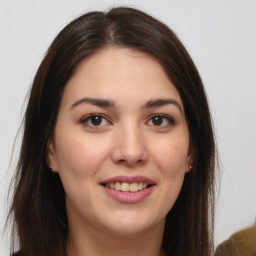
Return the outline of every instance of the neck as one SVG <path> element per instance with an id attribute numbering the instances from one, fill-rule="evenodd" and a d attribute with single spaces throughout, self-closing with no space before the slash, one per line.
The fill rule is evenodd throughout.
<path id="1" fill-rule="evenodd" d="M 97 256 L 101 255 L 108 256 L 118 256 L 116 255 L 129 256 L 131 255 L 136 256 L 162 256 L 164 255 L 161 248 L 164 226 L 164 222 L 159 225 L 148 230 L 135 234 L 126 235 L 114 234 L 110 232 L 96 229 L 87 225 L 86 224 L 86 228 L 82 228 L 81 225 L 77 228 L 71 226 L 67 246 L 68 256 L 86 256 L 84 255 Z"/>

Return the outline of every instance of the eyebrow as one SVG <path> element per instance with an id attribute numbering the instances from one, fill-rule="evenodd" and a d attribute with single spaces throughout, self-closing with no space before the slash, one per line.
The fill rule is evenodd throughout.
<path id="1" fill-rule="evenodd" d="M 115 105 L 115 103 L 113 101 L 109 100 L 102 99 L 96 98 L 83 98 L 79 100 L 72 104 L 71 109 L 81 104 L 88 103 L 92 105 L 98 106 L 101 107 L 114 107 Z"/>
<path id="2" fill-rule="evenodd" d="M 172 99 L 154 99 L 156 100 L 151 100 L 145 103 L 142 107 L 143 108 L 147 108 L 145 109 L 150 108 L 159 107 L 171 104 L 175 106 L 179 109 L 181 113 L 183 113 L 181 105 L 176 100 Z"/>
<path id="3" fill-rule="evenodd" d="M 87 103 L 100 107 L 110 107 L 114 108 L 115 106 L 115 105 L 114 101 L 104 99 L 96 98 L 82 98 L 72 104 L 71 109 L 81 104 Z M 170 104 L 175 106 L 179 109 L 181 113 L 183 113 L 181 105 L 176 100 L 172 99 L 156 99 L 154 100 L 150 100 L 145 103 L 141 108 L 142 109 L 146 109 L 168 105 Z"/>

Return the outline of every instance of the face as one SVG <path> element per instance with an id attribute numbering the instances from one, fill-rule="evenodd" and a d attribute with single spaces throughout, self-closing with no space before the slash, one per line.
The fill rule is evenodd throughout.
<path id="1" fill-rule="evenodd" d="M 59 173 L 66 195 L 66 203 L 69 226 L 93 228 L 98 230 L 122 235 L 137 233 L 164 226 L 165 216 L 175 203 L 183 183 L 184 175 L 188 171 L 191 160 L 188 154 L 189 144 L 189 135 L 182 102 L 178 92 L 157 60 L 145 53 L 131 49 L 121 48 L 108 48 L 99 51 L 81 62 L 73 76 L 66 85 L 60 106 L 53 138 L 49 145 L 49 162 L 53 167 L 53 171 Z"/>

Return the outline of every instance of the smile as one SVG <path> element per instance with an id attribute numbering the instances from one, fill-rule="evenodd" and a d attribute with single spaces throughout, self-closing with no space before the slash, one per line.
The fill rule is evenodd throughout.
<path id="1" fill-rule="evenodd" d="M 110 182 L 112 183 L 108 183 L 102 184 L 102 185 L 108 188 L 118 190 L 116 191 L 129 192 L 137 192 L 145 189 L 149 187 L 150 185 L 146 183 L 142 182 L 136 182 L 129 184 L 131 183 L 125 182 L 116 182 L 114 183 Z"/>
<path id="2" fill-rule="evenodd" d="M 113 199 L 121 203 L 129 204 L 138 203 L 150 196 L 156 186 L 156 182 L 144 176 L 117 176 L 106 180 L 101 181 L 100 184 L 104 189 L 105 193 Z"/>

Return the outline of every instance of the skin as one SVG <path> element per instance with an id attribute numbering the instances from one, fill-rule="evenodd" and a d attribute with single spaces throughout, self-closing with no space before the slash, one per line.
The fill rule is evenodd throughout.
<path id="1" fill-rule="evenodd" d="M 62 181 L 66 194 L 66 203 L 70 234 L 68 241 L 68 249 L 69 255 L 134 255 L 161 255 L 161 246 L 165 220 L 165 216 L 175 203 L 192 160 L 189 154 L 189 134 L 180 95 L 157 60 L 144 52 L 125 48 L 105 48 L 92 55 L 81 62 L 73 76 L 66 85 L 60 106 L 53 138 L 49 143 L 49 160 L 54 172 L 58 172 Z M 121 175 L 132 177 L 139 175 L 147 177 L 155 182 L 152 192 L 148 197 L 136 203 L 122 203 L 109 196 L 100 182 L 109 178 Z M 84 98 L 102 99 L 113 102 L 114 106 L 99 106 L 80 100 Z M 146 103 L 157 99 L 171 99 L 171 103 L 158 106 L 145 107 Z M 104 116 L 95 126 L 92 122 L 91 114 L 100 114 Z"/>

